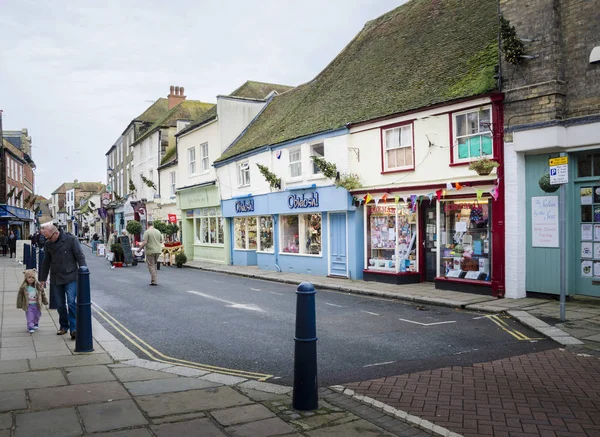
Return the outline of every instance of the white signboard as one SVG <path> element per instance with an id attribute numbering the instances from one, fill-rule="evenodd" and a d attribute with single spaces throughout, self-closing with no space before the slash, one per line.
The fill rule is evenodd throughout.
<path id="1" fill-rule="evenodd" d="M 550 184 L 552 185 L 563 184 L 568 183 L 568 164 L 561 164 L 563 165 L 551 166 L 550 169 Z"/>
<path id="2" fill-rule="evenodd" d="M 558 196 L 542 196 L 540 197 L 532 197 L 532 247 L 559 247 L 558 204 Z"/>

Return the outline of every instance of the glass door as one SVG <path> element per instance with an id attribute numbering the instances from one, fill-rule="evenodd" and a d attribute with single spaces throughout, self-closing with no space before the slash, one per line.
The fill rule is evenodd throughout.
<path id="1" fill-rule="evenodd" d="M 437 244 L 436 221 L 436 203 L 424 199 L 421 204 L 421 220 L 423 240 L 421 243 L 423 248 L 423 254 L 424 264 L 423 269 L 425 281 L 433 281 L 437 275 Z"/>

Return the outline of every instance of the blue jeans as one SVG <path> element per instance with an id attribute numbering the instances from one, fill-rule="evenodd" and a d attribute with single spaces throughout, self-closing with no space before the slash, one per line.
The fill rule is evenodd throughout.
<path id="1" fill-rule="evenodd" d="M 70 329 L 71 332 L 76 331 L 76 305 L 77 281 L 73 281 L 66 284 L 57 285 L 55 284 L 52 286 L 56 287 L 57 295 L 59 298 L 58 306 L 57 310 L 59 315 L 59 323 L 61 328 L 66 330 Z"/>

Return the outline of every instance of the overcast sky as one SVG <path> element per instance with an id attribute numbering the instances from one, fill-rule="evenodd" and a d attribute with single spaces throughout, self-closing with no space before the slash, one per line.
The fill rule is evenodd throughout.
<path id="1" fill-rule="evenodd" d="M 310 80 L 324 68 L 362 28 L 366 22 L 402 4 L 405 0 L 238 0 L 211 0 L 168 2 L 153 0 L 134 1 L 102 0 L 24 0 L 14 1 L 0 0 L 2 11 L 0 15 L 1 48 L 0 61 L 0 106 L 5 131 L 28 128 L 33 140 L 32 156 L 36 164 L 36 192 L 47 197 L 62 183 L 75 180 L 106 182 L 106 163 L 104 155 L 133 118 L 140 114 L 157 98 L 167 96 L 170 84 L 184 86 L 187 98 L 215 103 L 217 94 L 229 94 L 248 79 L 296 86 Z"/>

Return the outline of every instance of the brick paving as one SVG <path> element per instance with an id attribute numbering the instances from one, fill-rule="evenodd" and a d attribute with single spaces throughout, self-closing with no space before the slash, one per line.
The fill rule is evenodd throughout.
<path id="1" fill-rule="evenodd" d="M 500 437 L 593 437 L 600 436 L 600 358 L 561 349 L 555 349 L 464 367 L 457 366 L 347 384 L 346 388 L 432 422 L 467 437 L 491 436 Z"/>

